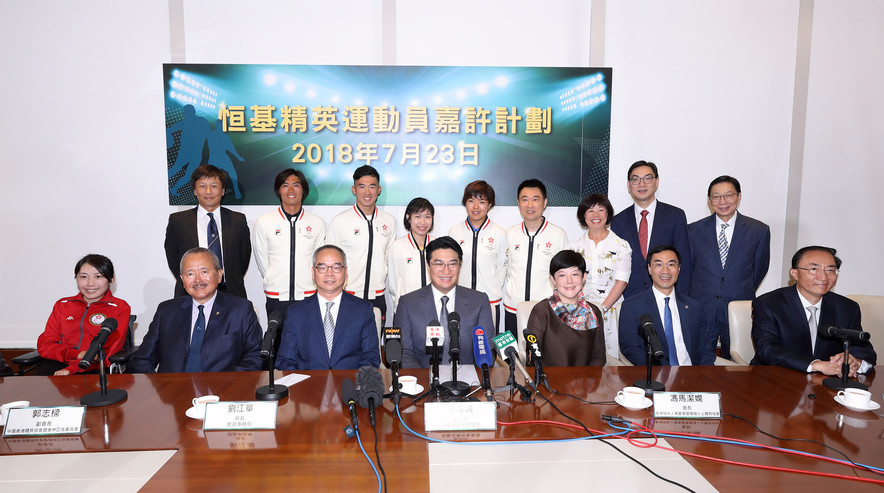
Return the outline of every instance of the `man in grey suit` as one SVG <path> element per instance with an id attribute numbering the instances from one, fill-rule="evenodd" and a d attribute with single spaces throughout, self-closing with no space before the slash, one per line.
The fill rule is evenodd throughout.
<path id="1" fill-rule="evenodd" d="M 736 300 L 754 300 L 756 291 L 768 271 L 770 254 L 770 229 L 766 224 L 737 212 L 741 197 L 741 186 L 736 178 L 725 175 L 716 178 L 710 183 L 707 194 L 713 214 L 689 225 L 688 234 L 693 255 L 690 296 L 700 301 L 703 308 L 708 326 L 717 331 L 721 342 L 721 356 L 730 359 L 730 342 L 728 326 L 728 302 Z"/>
<path id="2" fill-rule="evenodd" d="M 445 342 L 442 353 L 442 364 L 447 364 L 449 360 L 448 352 L 450 339 L 446 320 L 450 312 L 457 312 L 460 317 L 460 336 L 461 344 L 460 361 L 464 364 L 473 364 L 473 350 L 464 349 L 471 345 L 473 329 L 477 326 L 493 330 L 493 321 L 488 296 L 484 293 L 457 285 L 463 256 L 463 252 L 458 242 L 448 236 L 433 239 L 426 247 L 426 256 L 429 269 L 431 284 L 401 297 L 394 316 L 393 325 L 401 327 L 402 333 L 403 359 L 402 368 L 429 368 L 429 356 L 426 352 L 426 327 L 432 320 L 441 321 L 445 334 Z"/>

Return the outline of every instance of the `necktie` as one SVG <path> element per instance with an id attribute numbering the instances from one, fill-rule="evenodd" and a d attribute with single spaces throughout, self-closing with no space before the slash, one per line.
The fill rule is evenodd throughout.
<path id="1" fill-rule="evenodd" d="M 638 233 L 641 252 L 644 258 L 648 257 L 647 256 L 648 244 L 648 224 L 647 220 L 648 210 L 642 210 Z"/>
<path id="2" fill-rule="evenodd" d="M 669 304 L 670 297 L 665 297 L 664 314 L 664 330 L 668 348 L 670 366 L 677 366 L 679 363 L 674 335 L 672 316 Z"/>
<path id="3" fill-rule="evenodd" d="M 221 243 L 218 228 L 212 212 L 208 212 L 209 222 L 207 228 L 207 237 L 208 249 L 212 251 L 217 257 L 223 270 L 223 259 L 221 249 Z M 223 284 L 223 277 L 222 282 Z"/>
<path id="4" fill-rule="evenodd" d="M 817 333 L 818 325 L 818 321 L 816 315 L 818 308 L 814 306 L 809 306 L 805 308 L 810 314 L 808 321 L 810 332 L 810 336 L 811 340 L 812 350 L 815 350 L 815 345 Z"/>
<path id="5" fill-rule="evenodd" d="M 328 352 L 329 357 L 331 357 L 333 340 L 334 334 L 334 322 L 332 318 L 331 309 L 334 303 L 335 302 L 326 302 L 326 310 L 325 315 L 323 321 L 325 336 L 327 344 Z"/>
<path id="6" fill-rule="evenodd" d="M 443 328 L 444 333 L 448 333 L 448 317 L 449 311 L 447 307 L 448 297 L 443 295 L 441 298 L 440 321 Z M 443 363 L 447 362 L 447 357 L 450 345 L 450 333 L 445 338 L 442 355 L 443 355 Z"/>
<path id="7" fill-rule="evenodd" d="M 722 268 L 724 268 L 726 263 L 728 252 L 729 247 L 726 236 L 725 231 L 729 225 L 726 223 L 721 224 L 721 230 L 718 239 L 718 245 L 720 257 Z"/>
<path id="8" fill-rule="evenodd" d="M 206 323 L 204 313 L 204 305 L 198 305 L 199 312 L 192 333 L 190 346 L 184 371 L 187 372 L 201 372 L 201 347 L 205 333 L 205 327 Z"/>

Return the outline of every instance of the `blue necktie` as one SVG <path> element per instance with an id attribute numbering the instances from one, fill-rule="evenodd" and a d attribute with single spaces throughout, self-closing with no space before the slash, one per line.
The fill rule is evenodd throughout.
<path id="1" fill-rule="evenodd" d="M 670 297 L 665 297 L 664 316 L 664 330 L 668 348 L 670 366 L 678 366 L 679 364 L 676 347 L 673 328 L 672 315 L 669 304 Z"/>
<path id="2" fill-rule="evenodd" d="M 204 305 L 198 305 L 199 312 L 194 327 L 187 359 L 184 372 L 201 372 L 201 347 L 205 332 L 205 326 Z"/>
<path id="3" fill-rule="evenodd" d="M 217 257 L 222 269 L 224 268 L 220 237 L 217 225 L 212 212 L 208 212 L 209 222 L 207 228 L 207 237 L 208 249 L 212 251 Z M 221 287 L 224 288 L 224 278 L 222 277 Z"/>

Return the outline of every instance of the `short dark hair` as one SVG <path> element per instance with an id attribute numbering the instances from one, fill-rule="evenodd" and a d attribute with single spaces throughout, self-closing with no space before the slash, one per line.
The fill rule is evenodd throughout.
<path id="1" fill-rule="evenodd" d="M 204 178 L 215 178 L 219 180 L 223 187 L 227 187 L 227 174 L 225 171 L 210 164 L 205 164 L 197 167 L 192 173 L 190 179 L 191 186 L 195 189 L 196 182 Z"/>
<path id="2" fill-rule="evenodd" d="M 547 197 L 547 191 L 546 187 L 543 182 L 538 179 L 533 178 L 525 180 L 518 186 L 517 193 L 517 201 L 519 200 L 521 192 L 524 188 L 536 188 L 540 189 L 543 197 L 545 200 Z"/>
<path id="3" fill-rule="evenodd" d="M 110 259 L 105 256 L 98 254 L 87 254 L 76 263 L 74 270 L 75 278 L 83 265 L 88 264 L 95 268 L 98 272 L 110 282 L 114 277 L 114 267 Z"/>
<path id="4" fill-rule="evenodd" d="M 490 205 L 489 210 L 495 206 L 495 193 L 493 187 L 483 180 L 478 180 L 470 183 L 465 187 L 462 200 L 462 205 L 466 206 L 467 201 L 471 198 L 476 198 L 485 199 Z"/>
<path id="5" fill-rule="evenodd" d="M 712 180 L 707 190 L 707 196 L 711 196 L 711 188 L 715 185 L 722 183 L 730 183 L 735 189 L 737 194 L 741 194 L 741 187 L 739 181 L 735 178 L 731 176 L 727 175 L 722 175 Z"/>
<path id="6" fill-rule="evenodd" d="M 365 176 L 373 176 L 380 184 L 380 178 L 379 174 L 375 168 L 368 165 L 364 165 L 359 167 L 355 170 L 353 174 L 353 178 L 354 182 Z"/>
<path id="7" fill-rule="evenodd" d="M 837 251 L 834 248 L 816 245 L 808 246 L 799 249 L 793 256 L 791 262 L 791 268 L 796 270 L 804 254 L 812 251 L 816 251 L 828 253 L 832 255 L 834 259 L 836 268 L 840 269 L 842 262 L 840 258 L 836 255 Z"/>
<path id="8" fill-rule="evenodd" d="M 631 177 L 632 173 L 637 167 L 646 166 L 651 168 L 653 172 L 654 177 L 659 178 L 657 166 L 654 163 L 649 161 L 640 160 L 633 163 L 629 168 L 627 174 L 627 180 L 629 181 Z"/>
<path id="9" fill-rule="evenodd" d="M 322 251 L 328 249 L 332 249 L 337 251 L 341 255 L 342 259 L 342 264 L 345 268 L 347 265 L 347 259 L 346 254 L 343 249 L 336 245 L 332 244 L 326 244 L 319 247 L 314 251 L 312 258 L 312 264 L 315 265 L 318 254 Z"/>
<path id="10" fill-rule="evenodd" d="M 581 273 L 587 273 L 587 268 L 585 259 L 581 253 L 568 249 L 557 252 L 550 261 L 549 268 L 550 275 L 554 276 L 557 271 L 573 267 L 577 267 Z"/>
<path id="11" fill-rule="evenodd" d="M 647 264 L 649 268 L 651 265 L 653 255 L 660 253 L 664 251 L 671 251 L 675 253 L 678 262 L 680 265 L 682 260 L 681 255 L 678 251 L 673 245 L 664 244 L 653 247 L 649 250 L 647 254 Z"/>
<path id="12" fill-rule="evenodd" d="M 577 218 L 582 228 L 587 229 L 588 227 L 585 218 L 587 210 L 597 205 L 600 205 L 606 209 L 607 213 L 606 225 L 610 225 L 614 214 L 611 203 L 606 195 L 595 193 L 584 197 L 580 203 L 577 210 Z"/>
<path id="13" fill-rule="evenodd" d="M 403 223 L 405 227 L 406 231 L 410 231 L 410 216 L 415 213 L 423 211 L 429 211 L 431 215 L 435 216 L 435 212 L 434 207 L 430 201 L 422 197 L 416 197 L 410 201 L 406 208 L 403 219 Z"/>
<path id="14" fill-rule="evenodd" d="M 463 251 L 459 243 L 449 236 L 443 236 L 434 239 L 428 243 L 425 248 L 426 260 L 428 264 L 431 262 L 433 252 L 442 249 L 449 249 L 453 250 L 457 253 L 459 262 L 463 260 Z"/>
<path id="15" fill-rule="evenodd" d="M 281 187 L 290 176 L 298 176 L 303 192 L 302 201 L 309 195 L 309 185 L 303 172 L 291 168 L 287 168 L 276 175 L 274 182 L 274 192 L 277 197 L 281 199 L 279 190 Z"/>

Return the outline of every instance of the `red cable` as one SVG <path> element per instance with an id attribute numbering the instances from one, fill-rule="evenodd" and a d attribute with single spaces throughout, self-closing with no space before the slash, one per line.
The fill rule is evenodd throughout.
<path id="1" fill-rule="evenodd" d="M 789 472 L 865 482 L 877 484 L 884 484 L 882 480 L 841 475 L 837 474 L 786 468 L 747 463 L 711 457 L 678 450 L 659 445 L 657 436 L 652 430 L 638 423 L 630 423 L 645 430 L 631 430 L 624 439 L 634 446 L 642 448 L 656 447 L 661 449 L 696 458 L 734 465 L 784 472 Z M 787 450 L 743 440 L 727 438 L 726 440 L 738 442 L 768 450 L 822 460 L 860 469 L 869 470 L 861 466 L 840 460 L 823 456 L 817 456 L 795 450 Z M 506 422 L 498 421 L 498 425 L 505 426 L 524 424 L 544 424 L 584 430 L 580 426 L 548 420 L 533 420 L 535 421 Z M 650 443 L 639 441 L 631 436 L 637 433 L 645 433 L 653 437 L 654 441 Z M 666 432 L 672 435 L 683 435 L 722 440 L 722 437 L 698 434 L 692 434 L 676 432 Z M 595 433 L 604 434 L 599 430 L 590 430 Z"/>

